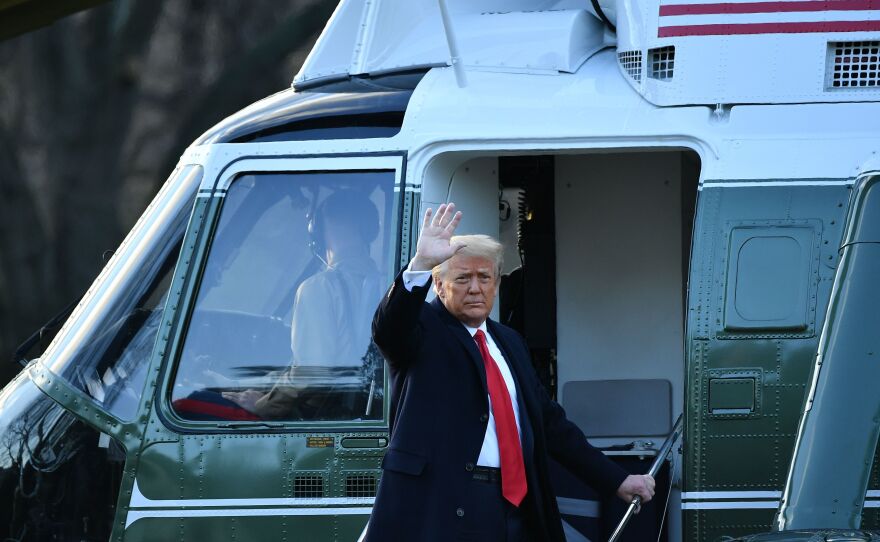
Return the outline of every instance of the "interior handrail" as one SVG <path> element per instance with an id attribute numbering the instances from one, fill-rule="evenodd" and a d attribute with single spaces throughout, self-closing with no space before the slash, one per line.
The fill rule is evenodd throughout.
<path id="1" fill-rule="evenodd" d="M 680 414 L 674 426 L 672 431 L 663 444 L 656 456 L 652 465 L 647 474 L 655 478 L 659 470 L 681 433 L 681 426 L 684 414 Z M 626 512 L 615 530 L 609 539 L 609 542 L 616 542 L 624 530 L 635 511 L 639 509 L 641 504 L 641 497 L 637 494 L 631 502 Z"/>

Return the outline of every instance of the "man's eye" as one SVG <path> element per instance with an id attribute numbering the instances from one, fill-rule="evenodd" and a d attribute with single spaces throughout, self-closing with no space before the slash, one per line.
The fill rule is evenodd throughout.
<path id="1" fill-rule="evenodd" d="M 468 281 L 467 277 L 456 277 L 455 280 L 456 283 L 463 284 L 468 282 Z"/>

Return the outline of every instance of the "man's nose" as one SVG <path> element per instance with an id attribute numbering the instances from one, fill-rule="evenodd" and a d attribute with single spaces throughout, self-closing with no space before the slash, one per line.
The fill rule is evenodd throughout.
<path id="1" fill-rule="evenodd" d="M 478 277 L 474 277 L 469 281 L 468 286 L 468 292 L 473 294 L 481 292 Z"/>

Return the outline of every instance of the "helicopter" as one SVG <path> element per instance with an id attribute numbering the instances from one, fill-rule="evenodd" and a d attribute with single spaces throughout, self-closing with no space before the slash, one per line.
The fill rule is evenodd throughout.
<path id="1" fill-rule="evenodd" d="M 523 334 L 543 384 L 596 446 L 633 473 L 660 464 L 657 495 L 627 527 L 620 540 L 721 541 L 880 541 L 880 463 L 877 458 L 880 274 L 880 8 L 870 0 L 706 1 L 698 0 L 342 0 L 290 87 L 231 115 L 187 147 L 167 181 L 46 349 L 0 392 L 0 516 L 6 540 L 357 540 L 365 529 L 378 487 L 393 415 L 382 357 L 368 337 L 372 310 L 394 277 L 412 258 L 423 211 L 451 200 L 464 212 L 459 232 L 490 234 L 505 243 L 504 277 L 493 317 Z M 552 480 L 569 542 L 608 539 L 626 504 L 605 502 L 557 464 Z M 682 417 L 681 441 L 660 446 Z"/>

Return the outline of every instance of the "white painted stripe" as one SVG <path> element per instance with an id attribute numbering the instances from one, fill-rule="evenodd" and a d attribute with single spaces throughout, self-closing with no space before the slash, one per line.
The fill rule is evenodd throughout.
<path id="1" fill-rule="evenodd" d="M 223 173 L 216 188 L 228 190 L 232 182 L 238 175 L 254 172 L 264 173 L 273 172 L 343 171 L 349 170 L 386 171 L 394 171 L 395 183 L 399 185 L 403 160 L 402 156 L 392 155 L 366 155 L 362 156 L 330 157 L 298 158 L 251 158 L 232 163 Z"/>
<path id="2" fill-rule="evenodd" d="M 779 499 L 782 495 L 782 491 L 697 491 L 695 492 L 683 492 L 681 495 L 682 500 L 711 499 L 759 499 Z M 866 493 L 866 499 L 880 499 L 880 490 L 868 490 Z"/>
<path id="3" fill-rule="evenodd" d="M 375 499 L 371 497 L 367 498 L 261 498 L 239 499 L 194 499 L 172 500 L 156 500 L 145 503 L 141 501 L 136 504 L 133 496 L 131 508 L 151 509 L 174 508 L 182 507 L 187 508 L 257 507 L 276 506 L 285 506 L 289 507 L 302 506 L 321 506 L 372 505 Z"/>
<path id="4" fill-rule="evenodd" d="M 696 502 L 690 501 L 682 503 L 682 510 L 715 510 L 738 509 L 774 509 L 779 507 L 779 501 L 714 501 Z M 880 508 L 880 500 L 866 500 L 862 508 Z"/>
<path id="5" fill-rule="evenodd" d="M 774 509 L 779 507 L 779 501 L 711 501 L 707 502 L 682 502 L 682 510 L 715 510 L 738 509 Z"/>
<path id="6" fill-rule="evenodd" d="M 167 508 L 202 508 L 219 507 L 232 508 L 239 507 L 284 506 L 288 507 L 341 506 L 349 505 L 358 506 L 373 506 L 375 497 L 310 498 L 250 498 L 228 499 L 224 498 L 218 499 L 150 499 L 143 495 L 135 481 L 129 508 L 144 508 L 148 509 Z"/>
<path id="7" fill-rule="evenodd" d="M 850 179 L 842 180 L 831 180 L 799 181 L 795 180 L 787 181 L 736 181 L 732 182 L 720 181 L 705 181 L 700 184 L 700 188 L 707 187 L 756 187 L 779 186 L 852 186 L 854 181 Z"/>
<path id="8" fill-rule="evenodd" d="M 841 21 L 869 21 L 880 20 L 880 10 L 854 10 L 844 11 L 835 11 L 787 12 L 761 13 L 735 14 L 724 13 L 720 14 L 680 15 L 659 16 L 659 26 L 683 26 L 713 24 L 744 24 L 767 23 L 814 22 Z"/>
<path id="9" fill-rule="evenodd" d="M 709 499 L 743 499 L 781 499 L 782 491 L 771 491 L 757 490 L 755 491 L 709 491 L 683 492 L 681 495 L 682 500 Z"/>
<path id="10" fill-rule="evenodd" d="M 178 518 L 201 517 L 244 517 L 299 516 L 368 515 L 372 512 L 372 507 L 362 507 L 330 508 L 318 507 L 316 508 L 273 508 L 255 509 L 251 508 L 241 509 L 153 510 L 130 510 L 127 515 L 125 529 L 138 520 L 145 518 Z"/>

